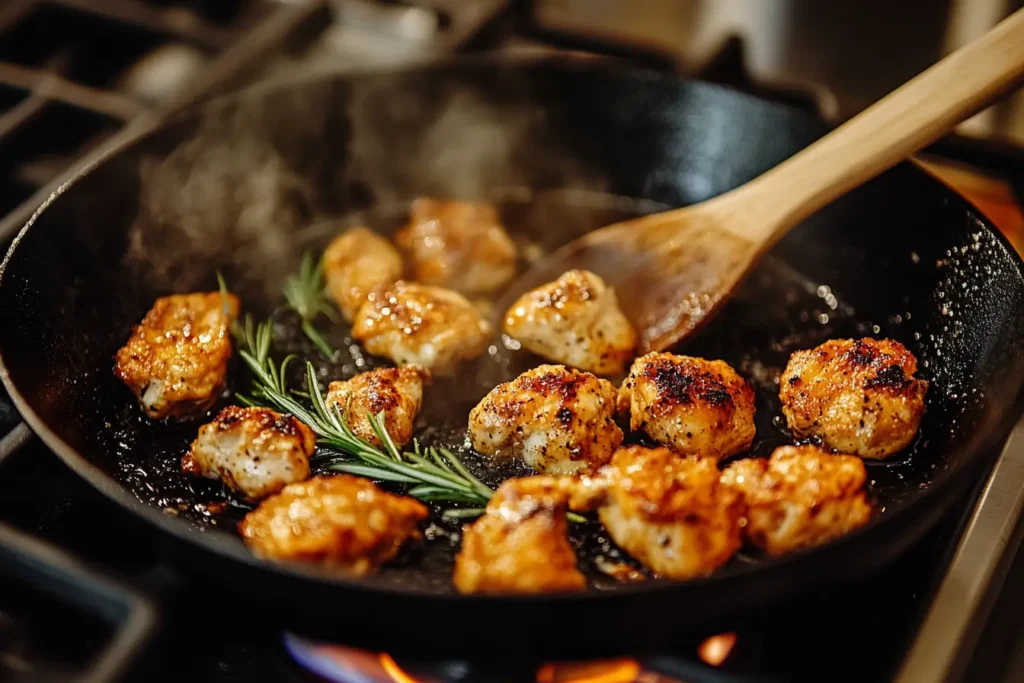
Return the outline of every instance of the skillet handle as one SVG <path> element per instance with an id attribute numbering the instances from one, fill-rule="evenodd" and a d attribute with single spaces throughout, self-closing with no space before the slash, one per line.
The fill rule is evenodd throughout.
<path id="1" fill-rule="evenodd" d="M 980 38 L 959 49 L 840 126 L 826 136 L 736 191 L 744 200 L 739 204 L 746 207 L 757 220 L 743 222 L 762 235 L 750 235 L 769 244 L 783 235 L 787 230 L 842 195 L 903 160 L 954 129 L 956 125 L 987 106 L 1024 78 L 1024 8 L 1017 11 Z"/>

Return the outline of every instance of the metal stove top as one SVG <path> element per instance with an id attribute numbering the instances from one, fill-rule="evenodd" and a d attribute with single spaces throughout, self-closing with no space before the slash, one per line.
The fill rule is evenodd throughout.
<path id="1" fill-rule="evenodd" d="M 0 393 L 0 545 L 17 549 L 0 556 L 0 680 L 240 681 L 441 681 L 648 682 L 855 680 L 931 681 L 945 677 L 992 680 L 1005 668 L 1006 633 L 981 628 L 1010 569 L 1024 489 L 1024 426 L 1019 426 L 995 467 L 940 525 L 903 558 L 869 580 L 797 599 L 779 595 L 779 608 L 746 617 L 727 634 L 699 633 L 660 656 L 571 663 L 473 661 L 407 661 L 398 642 L 390 653 L 363 653 L 289 636 L 260 616 L 257 595 L 250 605 L 225 605 L 193 577 L 179 575 L 150 530 L 124 514 L 78 479 L 29 434 Z M 596 50 L 595 46 L 561 40 L 533 24 L 528 5 L 504 0 L 396 2 L 373 0 L 300 1 L 235 0 L 212 3 L 182 0 L 9 0 L 0 7 L 0 217 L 0 246 L 5 244 L 76 160 L 193 101 L 281 71 L 419 61 L 461 50 L 497 49 L 507 51 Z M 742 42 L 733 39 L 704 64 L 697 75 L 826 114 L 832 100 L 825 89 L 761 82 L 746 73 Z M 969 161 L 1017 184 L 1024 173 L 1015 151 L 966 146 Z M 599 49 L 658 68 L 679 68 L 671 59 L 630 46 L 605 44 Z M 959 155 L 966 147 L 946 142 L 937 151 Z M 965 656 L 980 638 L 981 661 Z M 342 618 L 401 618 L 397 615 L 338 615 Z"/>

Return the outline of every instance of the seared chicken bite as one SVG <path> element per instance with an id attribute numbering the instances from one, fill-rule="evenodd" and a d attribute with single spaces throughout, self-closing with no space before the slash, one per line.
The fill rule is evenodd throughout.
<path id="1" fill-rule="evenodd" d="M 469 419 L 469 439 L 479 453 L 490 456 L 521 458 L 537 471 L 559 474 L 593 470 L 606 462 L 622 441 L 623 433 L 614 420 L 615 387 L 609 382 L 590 374 L 555 365 L 543 365 L 524 373 L 512 381 L 498 385 L 471 411 Z"/>
<path id="2" fill-rule="evenodd" d="M 505 481 L 490 500 L 483 516 L 464 529 L 462 547 L 456 559 L 454 578 L 455 588 L 462 593 L 537 593 L 582 590 L 586 584 L 585 578 L 577 568 L 575 555 L 567 537 L 566 506 L 568 494 L 553 478 L 537 476 Z"/>
<path id="3" fill-rule="evenodd" d="M 814 349 L 793 353 L 780 379 L 780 397 L 789 428 L 798 437 L 816 436 L 832 450 L 872 458 L 884 458 L 905 448 L 913 439 L 921 422 L 928 382 L 913 377 L 918 363 L 912 353 L 897 341 L 868 339 L 855 340 L 830 340 Z"/>
<path id="4" fill-rule="evenodd" d="M 370 353 L 389 358 L 399 365 L 418 364 L 436 375 L 451 375 L 459 362 L 474 359 L 485 350 L 491 329 L 475 307 L 461 295 L 451 290 L 400 281 L 387 290 L 372 294 L 356 315 L 353 327 L 353 337 L 362 343 Z"/>
<path id="5" fill-rule="evenodd" d="M 395 557 L 406 540 L 420 538 L 419 524 L 428 514 L 427 507 L 413 499 L 384 492 L 369 480 L 349 475 L 316 476 L 306 481 L 288 485 L 278 494 L 264 501 L 240 523 L 239 530 L 246 544 L 258 556 L 271 559 L 319 564 L 343 574 L 356 577 L 365 576 Z"/>
<path id="6" fill-rule="evenodd" d="M 659 575 L 680 580 L 706 575 L 729 560 L 741 545 L 742 502 L 736 493 L 720 485 L 717 466 L 714 460 L 681 456 L 665 448 L 649 449 L 630 445 L 617 450 L 609 465 L 602 468 L 596 477 L 584 477 L 576 487 L 569 505 L 575 509 L 597 508 L 599 518 L 613 540 L 634 558 Z"/>
<path id="7" fill-rule="evenodd" d="M 601 375 L 612 375 L 622 372 L 637 343 L 637 336 L 632 326 L 619 307 L 614 290 L 606 285 L 602 279 L 590 271 L 570 270 L 554 281 L 527 292 L 514 303 L 505 314 L 504 331 L 520 342 L 523 347 L 547 359 Z"/>
<path id="8" fill-rule="evenodd" d="M 446 287 L 468 295 L 485 294 L 495 291 L 511 279 L 515 272 L 516 262 L 516 249 L 501 223 L 495 208 L 488 203 L 421 198 L 414 201 L 411 207 L 409 223 L 395 235 L 396 242 L 409 258 L 413 279 L 426 284 Z"/>
<path id="9" fill-rule="evenodd" d="M 618 411 L 629 416 L 632 431 L 645 431 L 653 440 L 686 455 L 695 455 L 717 460 L 747 449 L 755 436 L 754 413 L 754 391 L 726 362 L 656 352 L 647 354 L 635 361 L 618 394 Z"/>
<path id="10" fill-rule="evenodd" d="M 332 241 L 323 254 L 323 263 L 327 292 L 336 303 L 346 319 L 351 321 L 371 292 L 379 288 L 389 286 L 402 277 L 403 264 L 399 253 L 386 239 L 364 227 L 356 227 L 346 231 Z"/>
<path id="11" fill-rule="evenodd" d="M 745 534 L 752 543 L 774 556 L 798 549 L 821 544 L 845 534 L 867 523 L 871 515 L 871 508 L 866 499 L 863 489 L 866 473 L 863 461 L 856 457 L 847 455 L 832 455 L 814 446 L 785 446 L 776 449 L 768 460 L 761 458 L 743 459 L 724 469 L 721 479 L 723 485 L 741 495 L 747 508 Z"/>
<path id="12" fill-rule="evenodd" d="M 309 428 L 291 415 L 281 414 L 267 408 L 229 406 L 222 410 L 212 422 L 201 427 L 189 451 L 182 459 L 182 468 L 184 472 L 219 480 L 250 500 L 257 500 L 279 491 L 287 484 L 305 479 L 310 475 L 309 459 L 315 449 L 316 437 Z"/>
<path id="13" fill-rule="evenodd" d="M 430 379 L 430 373 L 416 364 L 399 368 L 383 368 L 361 373 L 346 381 L 331 382 L 326 400 L 329 405 L 337 405 L 346 416 L 347 423 L 354 433 L 376 446 L 382 445 L 370 423 L 370 416 L 375 416 L 383 412 L 383 423 L 392 440 L 400 447 L 408 443 L 412 435 L 414 420 L 421 407 L 424 383 Z"/>
<path id="14" fill-rule="evenodd" d="M 213 404 L 224 385 L 231 348 L 229 328 L 238 311 L 238 301 L 235 295 L 212 292 L 173 295 L 157 299 L 140 324 L 135 326 L 127 343 L 117 352 L 114 374 L 136 394 L 144 411 L 150 418 L 157 419 L 203 412 Z"/>

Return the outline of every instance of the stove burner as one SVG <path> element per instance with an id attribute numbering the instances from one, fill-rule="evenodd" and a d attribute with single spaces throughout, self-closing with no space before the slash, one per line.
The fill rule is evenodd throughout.
<path id="1" fill-rule="evenodd" d="M 376 653 L 349 647 L 312 641 L 290 633 L 284 633 L 285 648 L 298 664 L 307 670 L 333 683 L 442 683 L 449 680 L 462 680 L 462 676 L 451 675 L 435 677 L 417 672 L 415 676 L 407 672 L 387 653 Z M 446 669 L 446 663 L 436 663 L 438 669 Z"/>
<path id="2" fill-rule="evenodd" d="M 450 660 L 433 662 L 399 663 L 388 653 L 377 653 L 345 646 L 313 641 L 287 632 L 283 637 L 285 649 L 302 668 L 332 683 L 440 683 L 485 680 L 529 681 L 539 683 L 681 683 L 679 679 L 644 666 L 642 662 L 629 658 L 575 662 L 550 662 L 535 666 L 490 662 L 483 666 L 466 661 Z M 695 658 L 712 667 L 719 667 L 729 659 L 738 641 L 736 633 L 727 633 L 708 637 L 697 646 Z M 701 666 L 697 661 L 690 663 L 678 658 L 677 666 L 667 666 L 671 669 L 695 670 Z M 665 658 L 654 658 L 663 663 Z M 492 672 L 498 676 L 484 675 Z M 655 665 L 657 669 L 667 668 Z"/>

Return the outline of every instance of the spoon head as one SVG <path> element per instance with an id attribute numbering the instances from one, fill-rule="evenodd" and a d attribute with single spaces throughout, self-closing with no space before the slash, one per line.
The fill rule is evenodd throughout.
<path id="1" fill-rule="evenodd" d="M 621 308 L 636 330 L 639 338 L 639 353 L 663 350 L 680 342 L 710 317 L 726 299 L 751 266 L 758 252 L 757 246 L 748 239 L 724 229 L 714 221 L 696 212 L 682 210 L 642 218 L 602 228 L 568 244 L 539 261 L 513 283 L 495 307 L 496 327 L 502 330 L 506 310 L 524 293 L 556 278 L 569 269 L 590 270 L 614 288 Z"/>

